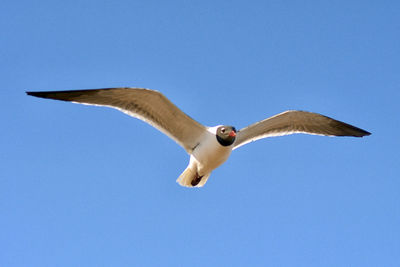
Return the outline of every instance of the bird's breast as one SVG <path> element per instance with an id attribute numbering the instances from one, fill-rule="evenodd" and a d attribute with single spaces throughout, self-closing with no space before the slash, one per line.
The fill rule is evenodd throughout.
<path id="1" fill-rule="evenodd" d="M 219 166 L 227 160 L 232 150 L 232 146 L 221 146 L 216 139 L 215 135 L 209 135 L 200 142 L 193 152 L 192 155 L 197 162 L 198 168 L 201 173 L 205 174 L 210 172 Z"/>

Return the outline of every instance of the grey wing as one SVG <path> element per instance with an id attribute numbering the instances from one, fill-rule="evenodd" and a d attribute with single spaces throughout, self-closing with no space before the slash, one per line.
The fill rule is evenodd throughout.
<path id="1" fill-rule="evenodd" d="M 315 113 L 303 111 L 296 111 L 287 111 L 253 124 L 247 127 L 242 129 L 237 133 L 237 137 L 234 145 L 234 149 L 253 141 L 268 137 L 287 135 L 297 133 L 301 133 L 331 136 L 349 136 L 360 137 L 371 134 L 369 132 L 343 122 Z"/>
<path id="2" fill-rule="evenodd" d="M 119 110 L 131 116 L 144 121 L 153 126 L 170 137 L 183 147 L 190 154 L 194 147 L 198 144 L 199 140 L 206 130 L 205 126 L 202 125 L 191 118 L 183 112 L 164 96 L 164 95 L 157 91 L 139 88 L 108 88 L 106 89 L 82 90 L 43 92 L 27 92 L 28 95 L 45 98 L 67 101 L 84 104 L 111 107 Z"/>

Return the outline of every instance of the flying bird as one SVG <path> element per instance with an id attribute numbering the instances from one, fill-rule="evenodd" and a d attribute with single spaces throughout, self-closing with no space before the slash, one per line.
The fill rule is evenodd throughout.
<path id="1" fill-rule="evenodd" d="M 235 127 L 228 125 L 220 125 L 212 127 L 204 126 L 188 116 L 158 91 L 140 88 L 108 88 L 102 89 L 59 91 L 25 92 L 29 95 L 37 97 L 66 101 L 88 105 L 103 106 L 114 108 L 151 125 L 161 131 L 183 147 L 190 156 L 189 164 L 177 180 L 180 185 L 188 187 L 202 187 L 207 181 L 212 171 L 218 167 L 227 160 L 232 151 L 250 142 L 269 137 L 287 135 L 297 133 L 331 136 L 346 136 L 361 137 L 371 135 L 367 131 L 337 120 L 315 113 L 305 111 L 289 110 L 250 125 L 237 131 Z"/>

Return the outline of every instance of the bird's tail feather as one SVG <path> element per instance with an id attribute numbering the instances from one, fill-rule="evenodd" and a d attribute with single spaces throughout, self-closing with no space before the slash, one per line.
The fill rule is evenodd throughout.
<path id="1" fill-rule="evenodd" d="M 178 182 L 181 186 L 190 187 L 200 187 L 204 186 L 210 175 L 210 174 L 205 175 L 201 177 L 200 177 L 195 169 L 190 167 L 189 165 L 179 177 L 177 180 L 177 184 Z"/>

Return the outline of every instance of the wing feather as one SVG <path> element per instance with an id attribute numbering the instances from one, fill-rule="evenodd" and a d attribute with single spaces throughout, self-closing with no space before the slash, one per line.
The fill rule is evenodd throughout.
<path id="1" fill-rule="evenodd" d="M 331 136 L 349 136 L 360 137 L 370 135 L 370 133 L 366 131 L 351 125 L 331 118 L 320 114 L 309 112 L 292 110 L 290 111 L 286 111 L 264 120 L 255 123 L 242 129 L 238 132 L 234 147 L 234 149 L 253 141 L 268 137 L 286 135 L 298 133 Z"/>
<path id="2" fill-rule="evenodd" d="M 177 107 L 162 94 L 158 91 L 140 88 L 106 88 L 104 89 L 82 90 L 60 91 L 34 92 L 27 92 L 28 95 L 44 98 L 66 101 L 83 104 L 111 107 L 119 110 L 131 116 L 139 119 L 151 125 L 167 135 L 181 145 L 189 154 L 198 143 L 200 138 L 206 131 L 206 127 L 192 119 Z"/>

